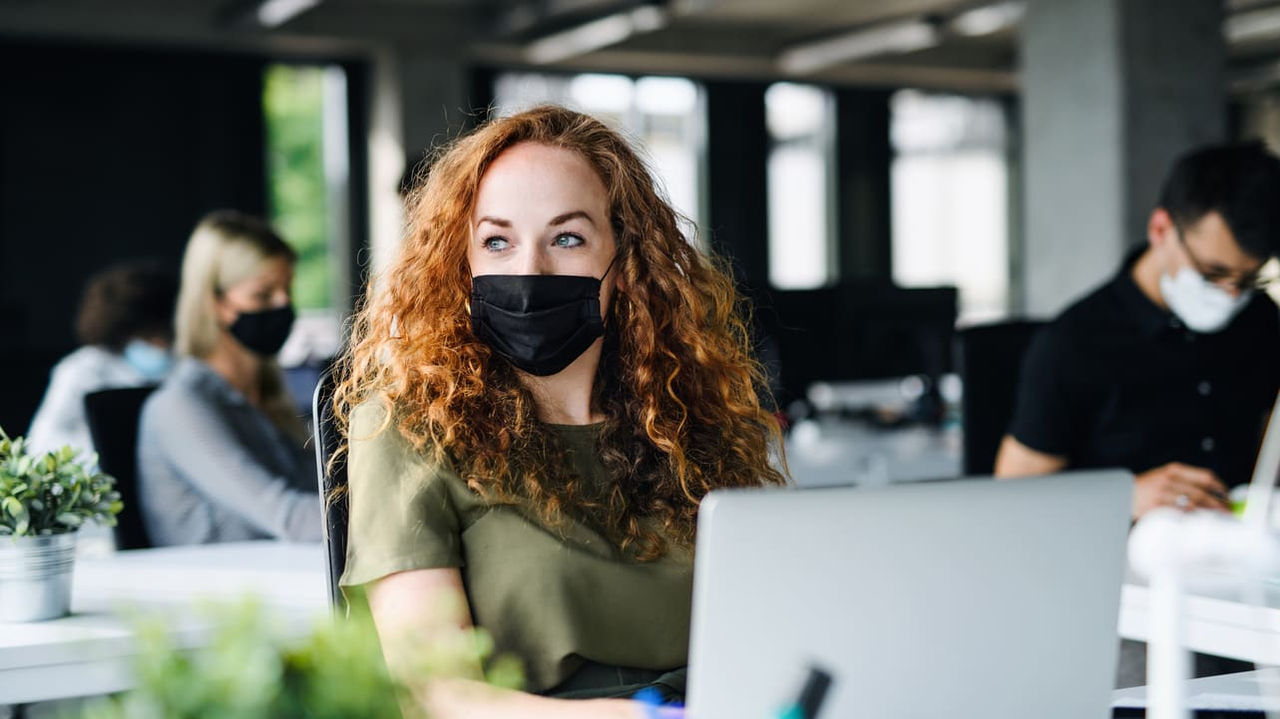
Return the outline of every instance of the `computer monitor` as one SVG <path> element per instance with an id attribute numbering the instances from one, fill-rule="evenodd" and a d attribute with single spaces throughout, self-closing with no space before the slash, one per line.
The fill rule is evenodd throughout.
<path id="1" fill-rule="evenodd" d="M 954 287 L 902 288 L 881 279 L 845 282 L 838 287 L 798 291 L 774 290 L 758 301 L 755 316 L 760 329 L 775 347 L 781 386 L 789 398 L 803 397 L 809 385 L 818 381 L 870 380 L 922 375 L 935 379 L 953 369 L 952 351 L 957 313 L 957 293 Z"/>

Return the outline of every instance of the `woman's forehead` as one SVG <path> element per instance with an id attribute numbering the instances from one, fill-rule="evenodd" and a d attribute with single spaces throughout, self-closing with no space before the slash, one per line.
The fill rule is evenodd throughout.
<path id="1" fill-rule="evenodd" d="M 497 157 L 482 177 L 473 211 L 477 218 L 506 207 L 539 206 L 554 214 L 579 208 L 597 214 L 607 212 L 608 194 L 600 176 L 586 158 L 574 150 L 536 143 L 526 142 L 511 147 Z"/>
<path id="2" fill-rule="evenodd" d="M 281 256 L 262 258 L 251 266 L 246 265 L 240 267 L 238 272 L 225 273 L 228 277 L 224 288 L 229 290 L 238 288 L 253 289 L 291 282 L 293 271 L 293 263 L 289 258 Z"/>

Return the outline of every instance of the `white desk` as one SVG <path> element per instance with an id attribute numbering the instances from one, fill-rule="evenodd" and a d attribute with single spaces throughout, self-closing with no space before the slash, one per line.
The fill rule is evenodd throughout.
<path id="1" fill-rule="evenodd" d="M 1280 665 L 1280 589 L 1272 585 L 1262 593 L 1262 607 L 1246 601 L 1237 582 L 1227 580 L 1216 583 L 1199 583 L 1186 595 L 1183 607 L 1187 621 L 1185 644 L 1187 648 L 1198 652 L 1248 661 L 1260 664 Z M 1135 582 L 1128 582 L 1123 589 L 1118 626 L 1120 637 L 1146 642 L 1149 632 L 1149 589 Z"/>
<path id="2" fill-rule="evenodd" d="M 815 487 L 851 484 L 873 486 L 891 483 L 960 476 L 962 472 L 961 449 L 962 437 L 958 427 L 937 428 L 915 425 L 892 429 L 880 429 L 863 422 L 831 417 L 823 417 L 798 423 L 787 438 L 787 457 L 792 476 L 799 487 Z"/>
<path id="3" fill-rule="evenodd" d="M 78 559 L 75 565 L 71 616 L 46 622 L 0 624 L 0 705 L 24 703 L 121 691 L 134 685 L 131 670 L 135 646 L 129 613 L 162 614 L 172 623 L 176 646 L 195 649 L 207 641 L 211 623 L 196 610 L 203 600 L 232 601 L 253 593 L 279 621 L 283 631 L 302 633 L 329 610 L 324 551 L 321 544 L 289 544 L 266 541 L 126 551 L 100 558 Z"/>
<path id="4" fill-rule="evenodd" d="M 1195 710 L 1256 711 L 1280 711 L 1280 677 L 1275 670 L 1260 670 L 1191 680 L 1187 684 L 1188 707 Z M 1147 708 L 1147 687 L 1134 687 L 1115 691 L 1113 695 L 1113 708 Z"/>

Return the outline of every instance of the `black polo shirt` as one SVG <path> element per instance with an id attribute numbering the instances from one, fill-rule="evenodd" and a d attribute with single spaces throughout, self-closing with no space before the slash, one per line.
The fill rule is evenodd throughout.
<path id="1" fill-rule="evenodd" d="M 1175 461 L 1211 469 L 1230 487 L 1249 481 L 1261 436 L 1280 385 L 1280 309 L 1261 291 L 1222 331 L 1206 334 L 1190 331 L 1167 310 L 1162 310 L 1141 292 L 1130 273 L 1142 250 L 1131 253 L 1115 278 L 1075 304 L 1037 334 L 1024 358 L 1019 391 L 1010 433 L 1022 444 L 1040 452 L 1067 457 L 1070 468 L 1125 467 L 1136 474 Z"/>

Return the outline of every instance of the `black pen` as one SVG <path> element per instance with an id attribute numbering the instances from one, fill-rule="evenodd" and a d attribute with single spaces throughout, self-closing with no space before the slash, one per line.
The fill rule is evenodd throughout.
<path id="1" fill-rule="evenodd" d="M 824 670 L 814 666 L 810 666 L 805 682 L 795 702 L 778 715 L 778 719 L 815 719 L 825 699 L 833 680 L 831 675 Z"/>

